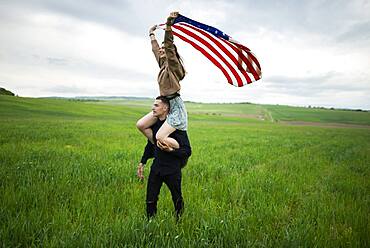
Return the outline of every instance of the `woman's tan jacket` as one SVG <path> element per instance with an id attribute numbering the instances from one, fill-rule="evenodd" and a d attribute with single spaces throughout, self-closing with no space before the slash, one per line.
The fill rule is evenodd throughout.
<path id="1" fill-rule="evenodd" d="M 173 42 L 173 37 L 172 30 L 167 30 L 166 28 L 164 39 L 164 47 L 166 55 L 166 59 L 160 58 L 159 51 L 160 48 L 157 40 L 151 40 L 152 50 L 159 65 L 160 69 L 157 80 L 158 80 L 160 95 L 165 96 L 171 95 L 179 91 L 181 88 L 179 81 L 183 79 L 185 75 L 185 71 L 182 65 L 176 55 L 176 51 Z"/>

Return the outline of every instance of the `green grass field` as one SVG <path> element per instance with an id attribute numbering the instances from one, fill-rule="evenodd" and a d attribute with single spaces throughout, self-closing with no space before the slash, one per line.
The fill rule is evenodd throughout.
<path id="1" fill-rule="evenodd" d="M 145 203 L 146 181 L 142 182 L 136 178 L 136 168 L 146 141 L 135 128 L 136 120 L 150 110 L 151 101 L 113 101 L 85 102 L 60 99 L 37 99 L 0 96 L 0 247 L 240 247 L 370 247 L 370 112 L 359 112 L 297 108 L 282 106 L 243 104 L 206 104 L 188 103 L 189 119 L 189 134 L 194 153 L 183 171 L 183 193 L 185 201 L 185 211 L 180 224 L 175 222 L 170 194 L 165 185 L 162 189 L 156 218 L 149 223 L 145 217 Z M 293 126 L 275 121 L 290 121 L 355 124 L 359 127 Z M 146 167 L 145 176 L 150 171 Z"/>
<path id="2" fill-rule="evenodd" d="M 270 112 L 271 112 L 274 119 L 280 121 L 303 121 L 310 122 L 333 123 L 353 124 L 360 125 L 369 125 L 370 121 L 370 114 L 362 112 L 356 111 L 341 110 L 319 109 L 314 109 L 298 107 L 267 105 L 263 106 Z"/>

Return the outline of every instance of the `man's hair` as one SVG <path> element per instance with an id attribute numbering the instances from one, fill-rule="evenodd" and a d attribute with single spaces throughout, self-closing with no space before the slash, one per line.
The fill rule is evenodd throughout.
<path id="1" fill-rule="evenodd" d="M 163 103 L 168 106 L 168 109 L 170 109 L 170 103 L 168 99 L 164 96 L 159 96 L 155 98 L 157 99 L 155 100 L 161 100 L 162 102 Z"/>

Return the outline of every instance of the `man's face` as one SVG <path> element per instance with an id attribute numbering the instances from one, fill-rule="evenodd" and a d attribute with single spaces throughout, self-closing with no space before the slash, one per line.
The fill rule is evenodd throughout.
<path id="1" fill-rule="evenodd" d="M 168 107 L 160 100 L 155 100 L 152 107 L 153 116 L 158 117 L 163 116 L 161 115 L 165 114 L 168 109 Z"/>

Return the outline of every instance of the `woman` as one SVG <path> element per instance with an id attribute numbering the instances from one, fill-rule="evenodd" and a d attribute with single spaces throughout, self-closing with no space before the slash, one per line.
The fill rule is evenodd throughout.
<path id="1" fill-rule="evenodd" d="M 176 140 L 169 137 L 168 136 L 177 129 L 183 131 L 187 130 L 187 114 L 183 100 L 180 97 L 179 91 L 181 87 L 179 83 L 185 76 L 185 70 L 181 59 L 173 42 L 173 36 L 171 27 L 179 12 L 172 12 L 167 19 L 163 46 L 159 47 L 158 43 L 155 37 L 154 31 L 156 30 L 157 25 L 153 26 L 149 31 L 149 35 L 151 39 L 152 50 L 159 65 L 160 69 L 158 76 L 158 80 L 160 95 L 166 97 L 170 102 L 170 110 L 165 123 L 161 127 L 156 135 L 157 145 L 161 148 L 178 149 L 179 145 Z M 151 111 L 137 122 L 137 128 L 154 144 L 153 134 L 150 128 L 157 120 Z"/>

